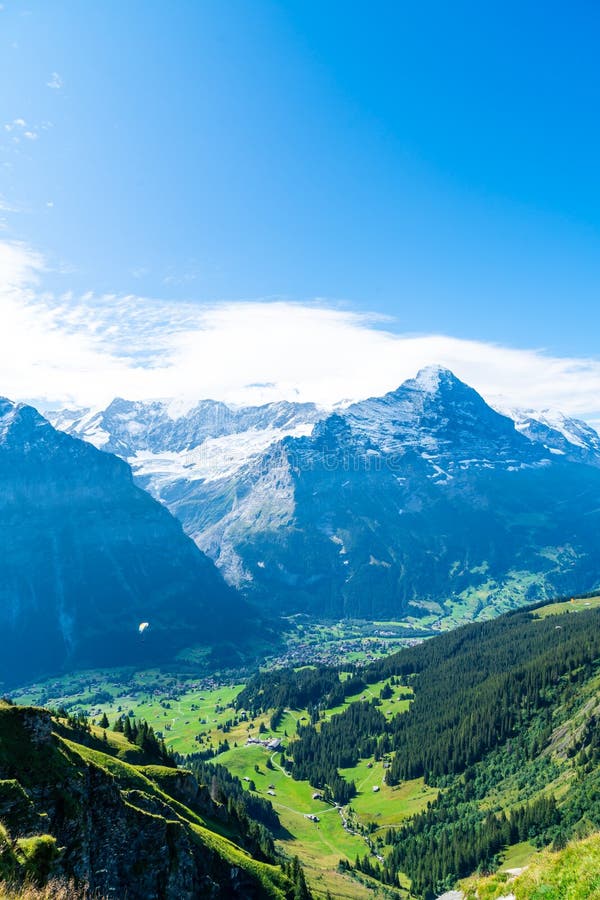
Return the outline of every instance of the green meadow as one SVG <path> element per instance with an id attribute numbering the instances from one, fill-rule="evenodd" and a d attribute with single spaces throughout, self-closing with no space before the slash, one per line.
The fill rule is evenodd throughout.
<path id="1" fill-rule="evenodd" d="M 194 681 L 152 670 L 134 672 L 121 670 L 96 670 L 56 679 L 19 692 L 13 698 L 20 703 L 42 704 L 55 708 L 65 707 L 70 712 L 84 711 L 97 725 L 105 713 L 112 725 L 119 715 L 129 714 L 149 722 L 171 748 L 182 754 L 215 748 L 226 740 L 230 748 L 213 759 L 239 777 L 248 791 L 253 784 L 258 794 L 271 801 L 281 820 L 282 830 L 277 843 L 287 854 L 300 856 L 316 896 L 324 896 L 328 890 L 334 898 L 367 898 L 403 895 L 398 890 L 394 894 L 362 875 L 360 879 L 338 871 L 340 859 L 352 860 L 369 852 L 368 838 L 381 856 L 387 852 L 382 840 L 387 827 L 398 825 L 436 796 L 436 791 L 425 787 L 421 779 L 392 788 L 384 784 L 385 769 L 382 761 L 362 760 L 355 768 L 341 771 L 344 776 L 355 781 L 358 792 L 350 807 L 341 809 L 312 798 L 316 790 L 306 781 L 295 781 L 280 767 L 280 751 L 272 752 L 259 744 L 246 744 L 249 738 L 264 740 L 277 737 L 285 744 L 294 739 L 299 724 L 310 721 L 306 710 L 286 710 L 276 731 L 270 729 L 270 713 L 251 718 L 233 706 L 243 684 L 201 686 Z M 356 700 L 377 700 L 386 681 L 380 681 L 347 698 L 344 703 L 324 713 L 327 720 Z M 411 701 L 399 698 L 408 688 L 392 687 L 392 696 L 380 702 L 380 709 L 386 717 L 405 711 Z M 107 729 L 108 742 L 118 750 L 123 746 L 123 760 L 131 753 L 122 735 Z M 318 816 L 319 822 L 307 818 L 308 814 Z"/>
<path id="2" fill-rule="evenodd" d="M 550 604 L 535 610 L 534 615 L 538 618 L 545 618 L 549 616 L 558 615 L 565 613 L 573 613 L 600 606 L 600 595 L 591 597 L 569 599 L 564 601 Z"/>
<path id="3" fill-rule="evenodd" d="M 365 889 L 360 884 L 337 872 L 337 865 L 343 857 L 350 861 L 368 852 L 367 834 L 377 846 L 377 853 L 384 855 L 383 835 L 385 828 L 401 824 L 407 817 L 424 808 L 437 792 L 424 786 L 422 778 L 391 789 L 383 783 L 385 771 L 382 762 L 363 761 L 353 769 L 343 770 L 342 774 L 356 780 L 358 793 L 349 807 L 339 808 L 312 797 L 317 792 L 307 781 L 296 781 L 279 766 L 279 752 L 272 753 L 259 745 L 236 747 L 220 755 L 217 760 L 241 779 L 247 790 L 256 789 L 257 794 L 270 800 L 279 815 L 283 830 L 277 841 L 286 853 L 300 856 L 312 887 L 342 897 L 362 897 Z M 364 896 L 374 897 L 372 885 Z M 309 820 L 308 815 L 316 816 L 318 821 Z M 376 832 L 381 828 L 380 843 Z M 373 786 L 379 786 L 379 791 L 373 792 Z"/>

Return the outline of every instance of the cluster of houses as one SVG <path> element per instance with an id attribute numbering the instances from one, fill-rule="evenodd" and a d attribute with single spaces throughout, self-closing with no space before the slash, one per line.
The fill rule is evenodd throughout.
<path id="1" fill-rule="evenodd" d="M 272 667 L 303 665 L 309 664 L 336 665 L 343 659 L 357 653 L 364 654 L 363 664 L 376 660 L 380 656 L 400 649 L 404 646 L 419 643 L 422 639 L 407 640 L 394 634 L 394 636 L 378 639 L 356 637 L 338 641 L 326 641 L 321 643 L 314 641 L 304 641 L 288 646 L 283 654 L 270 658 L 269 663 Z"/>

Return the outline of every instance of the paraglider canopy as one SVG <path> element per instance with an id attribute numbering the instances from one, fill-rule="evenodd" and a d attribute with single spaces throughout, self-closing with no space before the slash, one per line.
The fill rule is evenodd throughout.
<path id="1" fill-rule="evenodd" d="M 139 626 L 138 630 L 140 634 L 143 634 L 149 626 L 149 622 L 141 622 Z"/>

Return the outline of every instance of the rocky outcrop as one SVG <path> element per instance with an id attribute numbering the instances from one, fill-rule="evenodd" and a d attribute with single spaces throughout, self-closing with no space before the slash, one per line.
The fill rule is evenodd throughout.
<path id="1" fill-rule="evenodd" d="M 33 872 L 39 881 L 50 875 L 72 879 L 88 888 L 90 895 L 138 900 L 226 900 L 289 896 L 291 886 L 279 868 L 254 862 L 243 850 L 210 830 L 210 823 L 180 801 L 186 798 L 193 802 L 202 791 L 191 773 L 166 771 L 159 784 L 148 776 L 160 767 L 135 768 L 54 733 L 50 716 L 46 711 L 0 705 L 0 817 L 7 827 L 3 835 L 6 856 L 17 869 L 20 842 L 52 848 L 52 859 L 47 872 Z M 173 796 L 164 789 L 172 786 Z"/>

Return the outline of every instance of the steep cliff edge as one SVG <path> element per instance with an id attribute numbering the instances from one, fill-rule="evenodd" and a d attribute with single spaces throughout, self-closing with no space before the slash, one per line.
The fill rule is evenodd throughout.
<path id="1" fill-rule="evenodd" d="M 78 741 L 78 732 L 43 709 L 13 706 L 0 701 L 0 860 L 0 884 L 28 877 L 41 884 L 50 877 L 73 879 L 93 896 L 126 897 L 132 900 L 192 900 L 196 898 L 279 898 L 285 900 L 294 895 L 294 885 L 278 865 L 258 862 L 240 847 L 223 810 L 211 801 L 208 791 L 188 772 L 156 766 L 134 766 L 112 755 L 109 744 L 106 753 Z M 86 742 L 102 747 L 102 741 L 91 734 Z"/>

